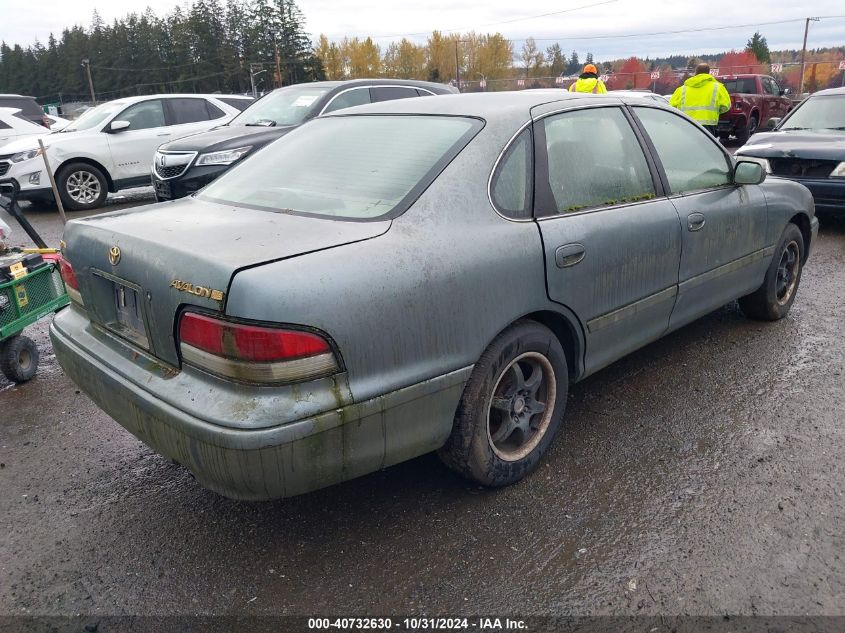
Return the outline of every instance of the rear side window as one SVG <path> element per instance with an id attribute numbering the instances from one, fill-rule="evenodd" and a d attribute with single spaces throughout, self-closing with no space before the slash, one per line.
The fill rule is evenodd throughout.
<path id="1" fill-rule="evenodd" d="M 236 99 L 221 97 L 217 97 L 220 101 L 240 111 L 243 111 L 253 103 L 254 101 L 247 99 Z"/>
<path id="2" fill-rule="evenodd" d="M 11 126 L 10 126 L 1 120 L 0 121 L 0 129 L 11 129 Z"/>
<path id="3" fill-rule="evenodd" d="M 427 90 L 418 88 L 417 90 L 416 88 L 416 92 L 418 96 L 433 96 L 433 93 Z"/>
<path id="4" fill-rule="evenodd" d="M 461 117 L 372 115 L 317 118 L 288 134 L 282 143 L 271 143 L 253 159 L 236 166 L 205 188 L 199 197 L 213 201 L 271 211 L 360 220 L 372 219 L 401 213 L 456 155 L 482 126 L 479 120 Z"/>
<path id="5" fill-rule="evenodd" d="M 533 185 L 532 144 L 530 129 L 525 129 L 509 147 L 497 167 L 492 179 L 491 196 L 495 206 L 504 216 L 515 219 L 527 219 L 531 217 L 531 202 Z"/>
<path id="6" fill-rule="evenodd" d="M 370 89 L 373 102 L 378 102 L 415 97 L 419 96 L 417 90 L 413 88 L 399 87 L 374 87 Z"/>
<path id="7" fill-rule="evenodd" d="M 171 125 L 175 125 L 195 122 L 206 121 L 210 119 L 208 106 L 211 105 L 205 99 L 189 98 L 178 98 L 174 99 L 168 99 L 169 108 L 172 115 Z M 215 108 L 219 113 L 219 109 Z"/>
<path id="8" fill-rule="evenodd" d="M 225 112 L 209 101 L 206 101 L 206 106 L 209 118 L 213 120 L 219 118 L 226 116 Z"/>
<path id="9" fill-rule="evenodd" d="M 591 208 L 624 204 L 653 198 L 655 194 L 653 179 L 641 147 L 627 119 L 619 108 L 597 108 L 564 113 L 543 119 L 548 159 L 548 185 L 557 213 L 569 213 Z M 542 209 L 547 215 L 551 209 Z"/>
<path id="10" fill-rule="evenodd" d="M 370 103 L 371 101 L 369 88 L 364 87 L 348 90 L 335 96 L 325 109 L 324 113 L 332 112 L 344 108 Z"/>

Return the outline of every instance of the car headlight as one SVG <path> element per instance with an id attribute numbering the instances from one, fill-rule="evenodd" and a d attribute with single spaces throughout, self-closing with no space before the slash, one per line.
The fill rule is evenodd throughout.
<path id="1" fill-rule="evenodd" d="M 845 177 L 845 162 L 840 162 L 838 166 L 831 172 L 830 177 Z"/>
<path id="2" fill-rule="evenodd" d="M 767 159 L 758 157 L 741 155 L 736 155 L 735 157 L 737 161 L 743 161 L 754 162 L 760 164 L 763 168 L 766 174 L 772 174 L 771 166 L 769 161 Z"/>
<path id="3" fill-rule="evenodd" d="M 210 165 L 229 165 L 246 155 L 252 148 L 252 146 L 245 147 L 202 154 L 199 157 L 196 164 L 197 166 Z"/>
<path id="4" fill-rule="evenodd" d="M 14 163 L 18 163 L 35 158 L 41 155 L 42 151 L 40 147 L 30 150 L 13 154 L 10 160 Z M 44 148 L 46 151 L 47 147 Z"/>

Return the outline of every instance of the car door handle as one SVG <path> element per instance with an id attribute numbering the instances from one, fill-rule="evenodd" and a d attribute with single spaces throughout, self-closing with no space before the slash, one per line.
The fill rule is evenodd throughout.
<path id="1" fill-rule="evenodd" d="M 573 243 L 558 247 L 555 252 L 555 260 L 557 267 L 562 268 L 574 266 L 579 263 L 584 259 L 586 252 L 584 246 L 579 243 Z"/>
<path id="2" fill-rule="evenodd" d="M 157 134 L 157 137 L 167 137 L 171 135 L 171 133 L 160 133 L 162 134 Z"/>
<path id="3" fill-rule="evenodd" d="M 702 229 L 705 225 L 706 221 L 705 216 L 701 213 L 696 212 L 688 215 L 688 230 L 692 232 L 698 231 Z"/>

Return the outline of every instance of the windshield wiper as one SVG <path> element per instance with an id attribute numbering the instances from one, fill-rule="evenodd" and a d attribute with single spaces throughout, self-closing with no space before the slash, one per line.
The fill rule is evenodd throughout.
<path id="1" fill-rule="evenodd" d="M 785 127 L 780 129 L 782 130 L 780 131 L 802 130 L 809 130 L 813 128 L 803 127 Z"/>
<path id="2" fill-rule="evenodd" d="M 840 126 L 836 127 L 826 127 L 821 129 L 824 129 L 841 131 L 845 130 L 845 126 Z"/>
<path id="3" fill-rule="evenodd" d="M 247 126 L 253 126 L 272 127 L 276 126 L 276 121 L 269 119 L 260 119 L 256 121 L 244 124 Z"/>

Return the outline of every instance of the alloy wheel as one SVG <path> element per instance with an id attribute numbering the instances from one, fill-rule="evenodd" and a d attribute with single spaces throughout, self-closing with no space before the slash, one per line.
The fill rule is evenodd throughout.
<path id="1" fill-rule="evenodd" d="M 524 458 L 539 444 L 548 429 L 555 406 L 556 396 L 556 379 L 553 367 L 547 358 L 538 352 L 526 352 L 515 359 L 499 374 L 488 406 L 487 425 L 488 440 L 495 454 L 504 461 L 514 461 Z"/>
<path id="2" fill-rule="evenodd" d="M 82 204 L 90 204 L 97 200 L 101 192 L 101 186 L 99 180 L 93 173 L 82 170 L 73 172 L 67 179 L 66 184 L 66 190 L 70 198 L 75 202 Z"/>
<path id="3" fill-rule="evenodd" d="M 776 292 L 777 302 L 781 305 L 788 303 L 791 298 L 797 284 L 800 264 L 800 252 L 798 244 L 794 241 L 790 241 L 783 251 L 780 261 L 778 265 L 776 283 Z"/>

